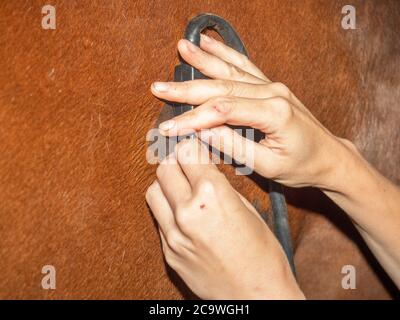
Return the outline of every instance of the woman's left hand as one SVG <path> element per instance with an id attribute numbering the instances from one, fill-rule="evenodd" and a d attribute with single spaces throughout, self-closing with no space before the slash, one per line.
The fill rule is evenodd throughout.
<path id="1" fill-rule="evenodd" d="M 293 276 L 284 252 L 273 234 L 250 203 L 232 188 L 226 178 L 209 159 L 208 149 L 196 139 L 181 141 L 176 147 L 175 152 L 164 160 L 157 169 L 157 179 L 147 190 L 146 199 L 159 225 L 159 229 L 165 260 L 182 278 L 195 294 L 204 299 L 303 299 L 304 297 Z"/>

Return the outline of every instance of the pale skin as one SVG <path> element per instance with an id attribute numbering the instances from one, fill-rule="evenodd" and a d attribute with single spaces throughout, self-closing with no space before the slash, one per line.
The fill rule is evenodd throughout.
<path id="1" fill-rule="evenodd" d="M 235 158 L 235 149 L 239 149 L 245 138 L 238 138 L 226 124 L 248 126 L 261 130 L 266 138 L 258 143 L 254 142 L 254 170 L 261 175 L 291 187 L 313 186 L 320 189 L 347 213 L 374 254 L 393 281 L 400 287 L 400 190 L 365 161 L 350 141 L 334 136 L 317 120 L 286 86 L 271 81 L 248 59 L 222 43 L 206 36 L 202 36 L 199 49 L 185 40 L 179 40 L 178 50 L 185 60 L 211 79 L 182 82 L 154 82 L 151 88 L 154 95 L 166 100 L 198 105 L 195 109 L 160 125 L 160 132 L 168 137 L 197 131 L 198 139 L 184 141 L 177 145 L 175 152 L 162 162 L 157 170 L 157 179 L 147 190 L 146 199 L 158 223 L 163 250 L 166 261 L 198 296 L 205 299 L 305 299 L 304 295 L 293 277 L 282 249 L 272 233 L 247 200 L 234 190 L 225 177 L 213 164 L 199 164 L 199 160 L 206 160 L 208 153 L 201 139 Z M 215 142 L 222 138 L 227 143 L 223 147 Z"/>

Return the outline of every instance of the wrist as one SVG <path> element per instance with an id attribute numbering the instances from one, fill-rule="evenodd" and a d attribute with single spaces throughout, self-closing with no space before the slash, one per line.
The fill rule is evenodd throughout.
<path id="1" fill-rule="evenodd" d="M 368 194 L 366 189 L 374 186 L 381 176 L 379 174 L 362 156 L 352 142 L 348 140 L 339 138 L 334 138 L 336 139 L 335 143 L 336 145 L 330 157 L 330 166 L 324 179 L 320 186 L 320 189 L 331 198 L 342 197 L 351 199 L 363 190 Z"/>
<path id="2" fill-rule="evenodd" d="M 263 292 L 261 291 L 257 292 L 253 292 L 246 294 L 242 291 L 233 299 L 246 300 L 307 300 L 304 294 L 297 284 L 294 286 L 290 286 L 284 290 L 280 289 L 281 290 L 273 290 L 269 287 L 268 289 Z"/>
<path id="3" fill-rule="evenodd" d="M 256 289 L 254 286 L 248 288 L 249 290 L 244 289 L 241 287 L 236 298 L 240 299 L 263 300 L 305 300 L 306 298 L 304 294 L 298 284 L 288 264 L 285 261 L 285 266 L 276 274 L 270 279 L 266 279 L 260 282 L 265 284 L 265 286 L 259 284 Z"/>

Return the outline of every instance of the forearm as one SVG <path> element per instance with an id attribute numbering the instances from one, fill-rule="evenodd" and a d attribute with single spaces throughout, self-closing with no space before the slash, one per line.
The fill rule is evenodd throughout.
<path id="1" fill-rule="evenodd" d="M 337 154 L 339 158 L 334 170 L 323 191 L 329 197 L 348 214 L 376 257 L 397 285 L 400 288 L 400 189 L 380 174 L 353 149 L 342 145 L 341 150 Z"/>

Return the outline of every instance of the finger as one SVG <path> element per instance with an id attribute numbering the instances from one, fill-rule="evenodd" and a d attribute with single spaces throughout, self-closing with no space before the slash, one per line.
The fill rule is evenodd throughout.
<path id="1" fill-rule="evenodd" d="M 163 251 L 167 259 L 168 255 L 172 258 L 180 256 L 186 255 L 193 253 L 195 249 L 192 241 L 188 238 L 181 232 L 178 230 L 169 231 L 169 233 L 165 234 L 160 227 L 159 232 L 162 243 Z"/>
<path id="2" fill-rule="evenodd" d="M 189 183 L 186 177 L 182 171 L 175 158 L 173 154 L 171 154 L 162 161 L 156 171 L 158 181 L 162 190 L 172 209 L 175 210 L 176 206 L 180 202 L 186 201 L 191 195 L 191 188 Z"/>
<path id="3" fill-rule="evenodd" d="M 204 34 L 201 34 L 201 38 L 200 47 L 205 51 L 213 55 L 218 57 L 223 60 L 255 76 L 268 82 L 270 81 L 259 68 L 258 68 L 250 61 L 248 57 L 240 53 L 222 42 L 216 40 Z"/>
<path id="4" fill-rule="evenodd" d="M 240 199 L 249 211 L 256 215 L 258 217 L 260 217 L 260 214 L 258 212 L 250 202 L 242 195 L 237 191 L 235 189 L 236 194 L 238 195 Z"/>
<path id="5" fill-rule="evenodd" d="M 221 152 L 238 162 L 245 165 L 249 168 L 266 177 L 271 178 L 276 176 L 278 172 L 277 164 L 279 161 L 276 154 L 269 148 L 253 141 L 251 136 L 245 137 L 237 130 L 233 130 L 225 126 L 220 126 L 210 130 L 202 131 L 198 134 L 199 138 Z M 230 161 L 225 156 L 224 161 Z"/>
<path id="6" fill-rule="evenodd" d="M 153 94 L 162 99 L 193 105 L 199 105 L 204 103 L 212 97 L 221 96 L 231 96 L 247 98 L 270 98 L 276 96 L 280 96 L 288 99 L 292 99 L 292 95 L 287 87 L 280 83 L 254 84 L 229 80 L 202 80 L 204 79 L 181 82 L 156 82 L 152 84 L 151 89 Z"/>
<path id="7" fill-rule="evenodd" d="M 218 213 L 223 208 L 226 210 L 222 210 L 231 214 L 233 212 L 241 212 L 244 207 L 243 203 L 235 190 L 224 175 L 217 170 L 215 173 L 210 175 L 209 172 L 205 172 L 205 175 L 193 181 L 194 183 L 194 192 L 195 196 L 192 200 L 194 206 L 204 207 L 203 209 L 207 207 L 209 208 L 208 212 Z M 208 217 L 203 213 L 196 218 L 206 219 Z M 215 215 L 212 215 L 211 219 L 215 219 Z"/>
<path id="8" fill-rule="evenodd" d="M 146 193 L 146 200 L 152 212 L 160 227 L 164 234 L 167 234 L 173 231 L 178 229 L 175 220 L 172 210 L 158 182 L 156 180 L 148 189 Z"/>
<path id="9" fill-rule="evenodd" d="M 176 145 L 175 150 L 175 154 L 178 162 L 186 176 L 192 188 L 196 185 L 201 178 L 207 177 L 211 177 L 219 173 L 218 169 L 216 167 L 211 161 L 209 156 L 209 152 L 207 147 L 197 139 L 187 139 Z"/>
<path id="10" fill-rule="evenodd" d="M 289 101 L 281 97 L 277 97 L 266 99 L 254 99 L 231 97 L 217 97 L 210 100 L 194 109 L 165 122 L 161 123 L 159 127 L 161 134 L 170 136 L 181 135 L 196 131 L 215 127 L 226 123 L 233 125 L 249 126 L 260 130 L 267 134 L 275 132 L 281 125 L 290 120 L 293 113 L 292 107 Z"/>
<path id="11" fill-rule="evenodd" d="M 170 258 L 174 257 L 174 253 L 172 249 L 170 248 L 168 244 L 165 236 L 160 227 L 159 229 L 158 229 L 161 241 L 162 249 L 164 255 L 168 261 L 169 263 Z M 167 258 L 168 256 L 168 260 Z"/>
<path id="12" fill-rule="evenodd" d="M 164 234 L 160 228 L 159 229 L 159 233 L 161 242 L 162 250 L 164 255 L 165 261 L 170 267 L 176 271 L 180 270 L 179 269 L 179 256 L 180 254 L 172 249 L 170 245 L 168 243 L 166 235 Z"/>
<path id="13" fill-rule="evenodd" d="M 266 81 L 255 76 L 215 56 L 204 51 L 200 48 L 193 44 L 187 40 L 183 39 L 178 42 L 178 48 L 179 52 L 185 61 L 197 69 L 202 73 L 210 78 L 214 78 L 259 84 L 265 83 Z"/>

